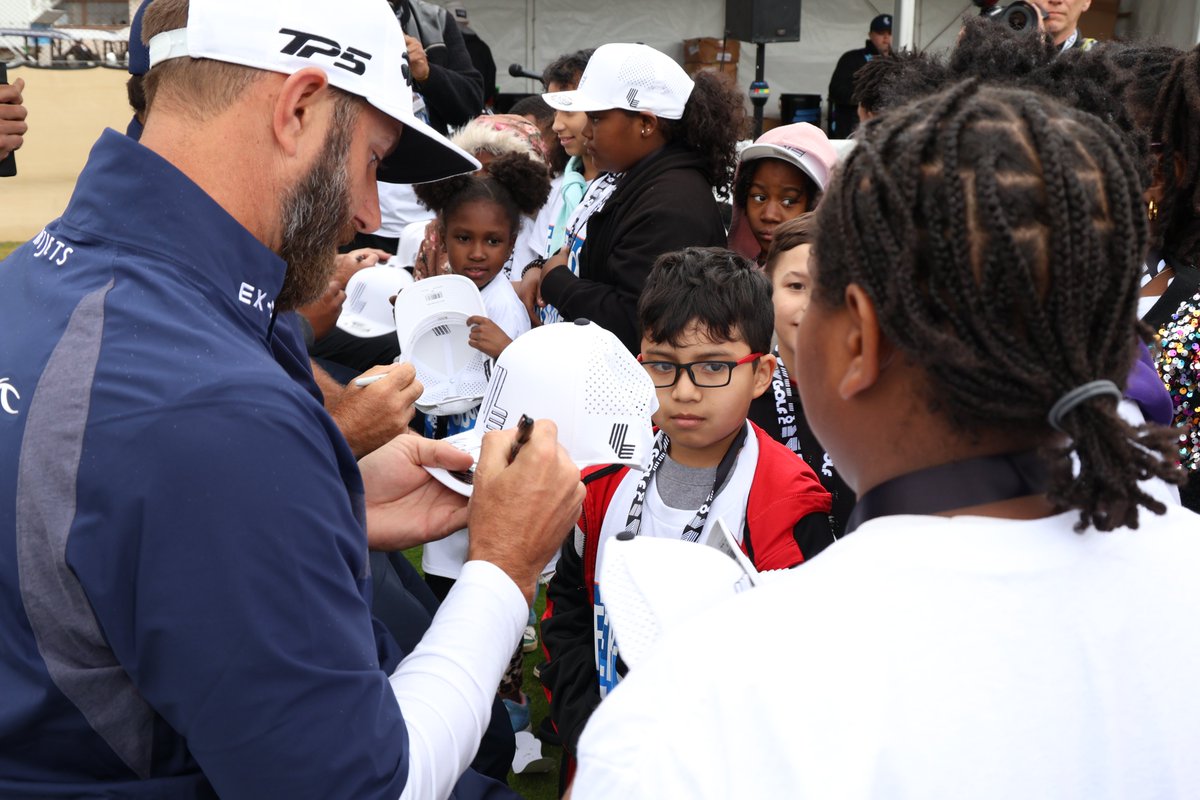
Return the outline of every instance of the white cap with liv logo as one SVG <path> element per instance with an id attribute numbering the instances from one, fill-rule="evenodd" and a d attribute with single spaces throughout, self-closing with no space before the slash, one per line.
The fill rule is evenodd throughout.
<path id="1" fill-rule="evenodd" d="M 618 109 L 650 113 L 666 119 L 681 119 L 695 83 L 674 60 L 651 47 L 640 44 L 613 43 L 603 45 L 595 50 L 586 67 L 576 90 L 541 95 L 548 105 L 562 111 L 596 111 Z"/>
<path id="2" fill-rule="evenodd" d="M 607 464 L 624 464 L 641 470 L 649 459 L 654 441 L 651 418 L 659 404 L 650 376 L 612 333 L 583 319 L 537 327 L 517 338 L 502 352 L 495 366 L 474 428 L 445 440 L 478 458 L 485 432 L 514 428 L 523 414 L 535 419 L 552 418 L 558 429 L 558 439 L 579 467 Z M 460 494 L 471 495 L 472 485 L 464 475 L 436 468 L 427 468 L 433 477 Z"/>

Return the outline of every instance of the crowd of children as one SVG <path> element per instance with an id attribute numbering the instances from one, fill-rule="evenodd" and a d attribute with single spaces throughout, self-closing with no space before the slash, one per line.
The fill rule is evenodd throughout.
<path id="1" fill-rule="evenodd" d="M 1200 114 L 1200 54 L 1137 44 L 1066 53 L 1038 40 L 970 19 L 949 59 L 904 51 L 868 64 L 856 86 L 866 124 L 858 151 L 834 147 L 820 129 L 805 123 L 783 125 L 739 145 L 746 121 L 737 92 L 711 73 L 688 77 L 673 60 L 645 45 L 611 44 L 562 56 L 545 69 L 546 94 L 513 110 L 529 121 L 518 136 L 527 152 L 502 155 L 467 146 L 484 164 L 482 173 L 416 187 L 418 196 L 438 217 L 423 230 L 416 275 L 448 271 L 468 277 L 481 290 L 488 315 L 470 318 L 470 345 L 493 359 L 529 327 L 587 319 L 615 333 L 650 374 L 658 394 L 655 450 L 642 470 L 606 465 L 584 471 L 588 499 L 551 575 L 542 632 L 547 661 L 540 669 L 554 734 L 565 750 L 560 788 L 566 790 L 587 720 L 626 672 L 597 577 L 607 541 L 620 533 L 702 542 L 711 520 L 721 518 L 757 569 L 796 568 L 881 512 L 878 489 L 861 504 L 865 470 L 842 471 L 847 444 L 813 422 L 812 397 L 796 376 L 821 369 L 808 316 L 817 297 L 869 318 L 885 332 L 871 354 L 871 381 L 884 372 L 925 375 L 902 406 L 942 416 L 957 432 L 977 431 L 990 451 L 1045 449 L 1031 406 L 1044 415 L 1076 385 L 1102 385 L 1073 416 L 1051 415 L 1050 426 L 1070 439 L 1053 447 L 1069 461 L 1019 464 L 1039 475 L 1014 492 L 1045 497 L 1046 510 L 1080 509 L 1078 529 L 1131 527 L 1181 500 L 1193 508 L 1200 465 L 1200 417 L 1195 404 L 1198 368 L 1197 151 L 1193 116 Z M 900 111 L 918 102 L 958 125 L 990 124 L 1048 148 L 1039 120 L 1066 113 L 1048 94 L 1093 117 L 1114 157 L 1087 161 L 1086 186 L 1046 150 L 1048 206 L 1044 240 L 1028 210 L 1033 200 L 1010 192 L 1019 170 L 956 150 Z M 1117 307 L 1101 312 L 1099 290 L 1055 301 L 1046 287 L 1096 282 L 1061 272 L 1082 253 L 1094 269 L 1117 268 L 1116 256 L 1146 264 L 1139 312 L 1158 336 L 1140 340 Z M 1094 240 L 1097 210 L 1080 205 L 1093 184 L 1146 193 L 1148 212 L 1119 224 L 1152 234 L 1147 254 L 1135 236 Z M 1064 314 L 1089 327 L 1091 313 L 1104 314 L 1105 372 L 1093 376 L 1066 352 Z M 443 597 L 466 556 L 465 530 L 425 549 L 426 578 Z M 441 438 L 474 425 L 474 411 L 452 418 L 426 417 L 424 434 Z M 920 259 L 973 265 L 975 281 L 951 281 L 944 272 L 922 273 Z M 526 701 L 511 681 L 520 676 L 517 653 L 504 691 L 517 727 L 527 722 Z M 822 201 L 850 151 L 858 183 L 844 179 L 833 210 Z M 1050 366 L 1035 366 L 1017 334 L 1035 336 L 1034 348 L 1063 350 Z M 1117 388 L 1124 392 L 1119 418 L 1092 405 Z M 934 186 L 966 167 L 968 158 L 977 184 Z M 889 448 L 865 425 L 853 438 L 860 448 Z M 1038 97 L 981 89 L 986 83 L 1035 91 Z M 998 326 L 987 334 L 964 321 L 987 320 Z M 497 118 L 488 135 L 520 126 Z M 1030 315 L 1035 305 L 1052 302 L 1050 317 Z M 924 145 L 908 145 L 909 127 L 922 132 Z M 1141 426 L 1144 420 L 1177 425 L 1177 431 Z M 843 400 L 858 391 L 847 373 Z M 940 513 L 917 502 L 910 513 Z M 1004 500 L 983 490 L 978 503 Z M 971 504 L 946 498 L 946 510 Z M 1120 159 L 1134 152 L 1137 170 Z M 842 344 L 870 349 L 852 337 Z"/>

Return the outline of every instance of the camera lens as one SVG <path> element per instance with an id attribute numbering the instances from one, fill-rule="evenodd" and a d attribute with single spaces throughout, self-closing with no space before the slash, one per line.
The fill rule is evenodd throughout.
<path id="1" fill-rule="evenodd" d="M 1035 24 L 1026 8 L 1019 6 L 1011 7 L 1005 17 L 1004 22 L 1012 29 L 1018 31 L 1022 31 Z"/>

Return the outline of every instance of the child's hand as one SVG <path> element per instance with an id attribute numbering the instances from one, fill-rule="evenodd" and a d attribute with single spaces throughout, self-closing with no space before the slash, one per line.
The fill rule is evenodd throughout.
<path id="1" fill-rule="evenodd" d="M 445 248 L 440 236 L 440 222 L 435 219 L 430 221 L 426 227 L 425 236 L 419 248 L 413 272 L 415 281 L 436 275 L 449 274 L 450 269 Z"/>
<path id="2" fill-rule="evenodd" d="M 525 308 L 530 318 L 532 326 L 536 327 L 542 325 L 538 309 L 545 306 L 540 296 L 540 289 L 541 271 L 537 269 L 530 269 L 520 280 L 513 282 L 514 289 Z"/>
<path id="3" fill-rule="evenodd" d="M 471 328 L 469 343 L 472 347 L 495 359 L 512 341 L 499 326 L 487 317 L 479 316 L 468 317 L 467 323 Z"/>

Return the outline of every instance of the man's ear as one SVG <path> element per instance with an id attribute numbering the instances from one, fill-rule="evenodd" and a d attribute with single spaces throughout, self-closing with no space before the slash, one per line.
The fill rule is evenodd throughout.
<path id="1" fill-rule="evenodd" d="M 879 377 L 883 361 L 891 352 L 891 346 L 884 337 L 880 328 L 874 303 L 860 285 L 852 283 L 846 287 L 844 300 L 845 324 L 844 333 L 841 344 L 845 367 L 838 384 L 839 395 L 843 399 L 849 399 L 875 385 Z"/>
<path id="2" fill-rule="evenodd" d="M 754 371 L 753 398 L 759 398 L 771 385 L 777 364 L 777 360 L 775 356 L 771 354 L 765 354 L 755 362 Z"/>
<path id="3" fill-rule="evenodd" d="M 319 141 L 324 142 L 325 132 L 319 121 L 319 115 L 313 112 L 321 101 L 328 98 L 328 79 L 324 71 L 315 67 L 307 67 L 285 78 L 275 99 L 272 118 L 272 130 L 279 148 L 286 156 L 293 157 L 299 153 L 306 137 L 316 133 L 320 134 Z"/>

